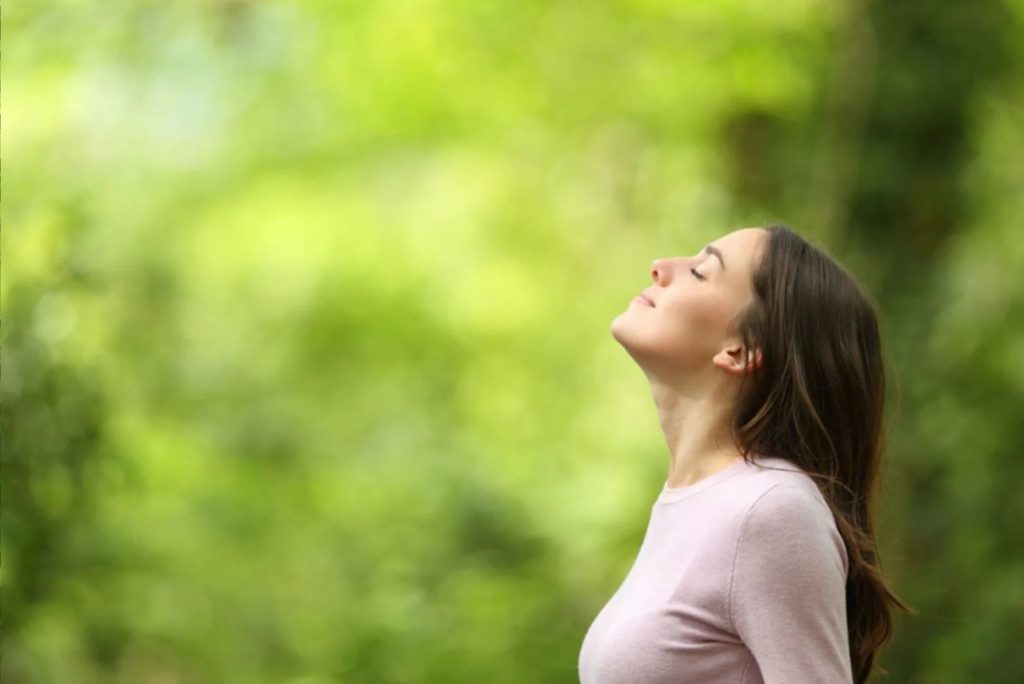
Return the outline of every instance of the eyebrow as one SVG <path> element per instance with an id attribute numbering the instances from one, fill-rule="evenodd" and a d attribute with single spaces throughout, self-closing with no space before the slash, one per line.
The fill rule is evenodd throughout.
<path id="1" fill-rule="evenodd" d="M 704 253 L 711 254 L 717 257 L 721 264 L 722 270 L 725 270 L 726 267 L 721 253 L 717 248 L 711 245 L 707 245 L 704 249 Z"/>

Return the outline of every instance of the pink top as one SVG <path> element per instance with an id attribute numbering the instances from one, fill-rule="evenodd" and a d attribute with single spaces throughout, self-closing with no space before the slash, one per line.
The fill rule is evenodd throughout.
<path id="1" fill-rule="evenodd" d="M 754 466 L 741 460 L 689 486 L 669 488 L 666 483 L 656 500 L 640 550 L 624 581 L 595 618 L 583 640 L 578 665 L 581 684 L 851 684 L 852 672 L 848 641 L 846 602 L 847 553 L 831 512 L 813 480 L 789 460 L 756 455 Z M 787 469 L 783 472 L 761 468 L 756 464 Z"/>

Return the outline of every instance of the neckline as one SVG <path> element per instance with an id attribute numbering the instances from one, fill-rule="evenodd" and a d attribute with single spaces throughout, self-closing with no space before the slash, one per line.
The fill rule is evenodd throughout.
<path id="1" fill-rule="evenodd" d="M 663 483 L 663 487 L 657 499 L 658 502 L 675 502 L 689 497 L 711 486 L 729 478 L 750 466 L 747 462 L 741 458 L 735 462 L 690 485 L 678 487 L 669 487 L 667 480 Z"/>

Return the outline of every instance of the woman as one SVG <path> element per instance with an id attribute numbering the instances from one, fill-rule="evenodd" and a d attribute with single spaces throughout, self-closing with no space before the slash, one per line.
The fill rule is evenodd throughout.
<path id="1" fill-rule="evenodd" d="M 883 448 L 884 376 L 877 317 L 868 297 L 845 270 L 786 226 L 739 229 L 709 244 L 697 255 L 654 260 L 651 285 L 612 321 L 611 332 L 646 374 L 670 453 L 668 477 L 655 502 L 642 546 L 625 580 L 593 621 L 581 645 L 579 669 L 582 684 L 734 683 L 739 684 L 834 684 L 866 681 L 879 651 L 892 636 L 891 606 L 916 613 L 889 589 L 882 574 L 873 532 L 872 501 Z"/>

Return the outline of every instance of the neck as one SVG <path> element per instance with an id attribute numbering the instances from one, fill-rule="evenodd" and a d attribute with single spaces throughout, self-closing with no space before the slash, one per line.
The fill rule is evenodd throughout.
<path id="1" fill-rule="evenodd" d="M 651 390 L 657 409 L 660 423 L 669 452 L 669 467 L 667 481 L 669 487 L 688 486 L 733 463 L 740 457 L 740 453 L 730 436 L 730 426 L 733 398 L 720 396 L 726 392 L 700 393 L 689 393 L 663 383 L 652 381 Z"/>

